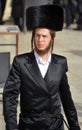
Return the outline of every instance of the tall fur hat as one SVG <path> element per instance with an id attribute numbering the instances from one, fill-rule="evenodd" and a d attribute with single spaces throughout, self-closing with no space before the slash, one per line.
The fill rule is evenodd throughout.
<path id="1" fill-rule="evenodd" d="M 50 4 L 46 5 L 34 6 L 27 8 L 26 13 L 26 25 L 28 30 L 32 30 L 39 27 L 43 27 L 57 31 L 58 31 L 62 30 L 63 26 L 63 21 L 64 19 L 63 14 L 64 16 L 63 8 L 61 6 L 57 5 L 50 5 L 52 4 L 48 5 Z"/>

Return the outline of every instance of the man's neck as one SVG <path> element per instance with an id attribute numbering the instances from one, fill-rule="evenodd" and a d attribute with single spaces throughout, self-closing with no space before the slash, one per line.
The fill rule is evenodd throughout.
<path id="1" fill-rule="evenodd" d="M 51 53 L 51 51 L 50 51 L 46 53 L 38 53 L 35 49 L 36 52 L 41 58 L 43 62 L 47 61 Z"/>

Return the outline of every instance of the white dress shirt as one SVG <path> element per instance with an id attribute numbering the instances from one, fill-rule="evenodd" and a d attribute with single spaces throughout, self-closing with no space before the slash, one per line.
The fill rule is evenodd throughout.
<path id="1" fill-rule="evenodd" d="M 37 52 L 34 50 L 34 54 L 39 68 L 43 78 L 44 78 L 48 69 L 49 64 L 51 61 L 51 53 L 49 56 L 47 60 L 48 61 L 43 61 L 41 57 L 42 56 L 39 56 Z"/>

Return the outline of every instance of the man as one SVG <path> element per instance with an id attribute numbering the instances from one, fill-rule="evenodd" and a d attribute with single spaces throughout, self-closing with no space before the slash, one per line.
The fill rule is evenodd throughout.
<path id="1" fill-rule="evenodd" d="M 81 31 L 82 31 L 82 0 L 77 0 L 77 8 L 78 14 L 78 18 L 76 24 L 77 22 L 77 26 L 78 27 L 74 28 L 74 30 Z"/>
<path id="2" fill-rule="evenodd" d="M 60 6 L 54 5 L 45 5 L 41 6 L 29 7 L 26 12 L 27 24 L 27 29 L 32 30 L 33 30 L 32 35 L 32 41 L 31 45 L 33 50 L 29 53 L 19 55 L 15 57 L 7 80 L 5 86 L 3 94 L 3 111 L 6 124 L 6 130 L 17 130 L 15 129 L 24 130 L 64 130 L 64 123 L 63 125 L 64 120 L 62 115 L 61 112 L 61 102 L 62 102 L 69 126 L 68 128 L 71 130 L 80 130 L 80 128 L 78 122 L 77 113 L 72 99 L 71 94 L 68 83 L 66 73 L 68 69 L 67 66 L 67 62 L 65 57 L 59 55 L 53 54 L 52 53 L 53 47 L 54 45 L 55 31 L 59 31 L 62 30 L 63 26 L 63 10 Z M 20 92 L 20 113 L 18 127 L 17 124 L 17 110 L 16 112 L 17 104 L 17 99 Z"/>
<path id="3" fill-rule="evenodd" d="M 12 0 L 12 6 L 11 17 L 13 18 L 14 22 L 15 25 L 19 25 L 18 26 L 22 32 L 23 26 L 23 20 L 22 22 L 23 18 L 23 0 Z"/>

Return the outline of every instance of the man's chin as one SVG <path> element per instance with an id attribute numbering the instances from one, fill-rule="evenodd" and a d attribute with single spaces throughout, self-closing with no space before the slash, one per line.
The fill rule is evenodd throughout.
<path id="1" fill-rule="evenodd" d="M 42 49 L 37 49 L 39 50 L 36 50 L 38 54 L 42 55 L 46 53 L 46 50 Z"/>
<path id="2" fill-rule="evenodd" d="M 37 51 L 42 52 L 44 52 L 46 50 L 42 48 L 38 48 Z"/>

